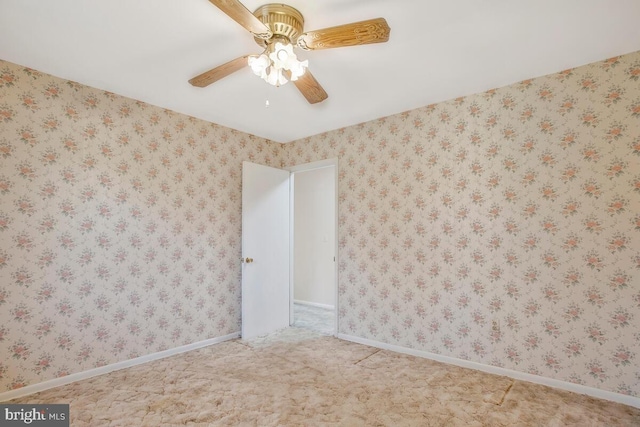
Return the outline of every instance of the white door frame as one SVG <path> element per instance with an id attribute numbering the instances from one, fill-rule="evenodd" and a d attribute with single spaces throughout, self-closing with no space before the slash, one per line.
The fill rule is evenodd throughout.
<path id="1" fill-rule="evenodd" d="M 334 158 L 283 168 L 291 173 L 290 198 L 291 196 L 290 207 L 291 210 L 290 215 L 291 220 L 290 223 L 290 316 L 290 325 L 294 322 L 293 304 L 294 290 L 294 226 L 293 222 L 294 214 L 294 189 L 295 181 L 294 176 L 295 172 L 307 171 L 329 167 L 334 167 L 335 179 L 334 178 L 335 188 L 334 192 L 335 196 L 335 216 L 334 220 L 335 244 L 334 252 L 335 256 L 334 269 L 334 304 L 335 308 L 334 331 L 333 336 L 337 336 L 338 332 L 339 310 L 338 275 L 339 246 L 338 231 L 339 227 L 338 218 L 338 205 L 339 201 L 338 192 L 338 158 Z"/>

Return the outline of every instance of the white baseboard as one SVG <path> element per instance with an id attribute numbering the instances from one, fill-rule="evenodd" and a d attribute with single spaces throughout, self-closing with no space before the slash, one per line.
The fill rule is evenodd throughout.
<path id="1" fill-rule="evenodd" d="M 223 342 L 240 337 L 240 332 L 230 334 L 194 343 L 131 359 L 77 373 L 31 385 L 26 386 L 18 389 L 0 393 L 0 402 L 3 402 L 46 390 L 108 373 L 172 356 Z"/>
<path id="2" fill-rule="evenodd" d="M 515 379 L 548 386 L 615 402 L 638 408 L 640 408 L 640 398 L 563 381 L 508 369 L 450 357 L 428 352 L 384 343 L 354 336 L 343 334 L 338 334 L 338 338 L 357 343 L 383 349 L 429 359 L 445 363 L 498 375 L 505 376 Z"/>
<path id="3" fill-rule="evenodd" d="M 335 306 L 333 305 L 324 304 L 294 299 L 294 303 L 297 304 L 315 307 L 333 310 L 335 309 Z"/>

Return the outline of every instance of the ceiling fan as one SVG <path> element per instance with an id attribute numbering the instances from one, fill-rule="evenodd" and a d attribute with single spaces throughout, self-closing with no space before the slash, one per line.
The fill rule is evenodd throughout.
<path id="1" fill-rule="evenodd" d="M 328 95 L 307 68 L 308 61 L 299 61 L 293 50 L 293 44 L 304 50 L 315 50 L 385 42 L 389 40 L 390 28 L 384 18 L 378 18 L 312 31 L 303 32 L 304 20 L 303 15 L 293 7 L 283 4 L 266 4 L 251 12 L 238 0 L 210 0 L 210 2 L 254 35 L 255 42 L 264 49 L 263 54 L 242 56 L 203 73 L 189 80 L 193 86 L 205 87 L 249 65 L 254 73 L 272 85 L 279 86 L 291 80 L 311 105 L 327 99 Z"/>

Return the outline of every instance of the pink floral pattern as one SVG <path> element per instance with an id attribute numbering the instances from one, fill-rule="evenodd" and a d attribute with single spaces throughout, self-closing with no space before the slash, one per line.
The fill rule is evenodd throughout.
<path id="1" fill-rule="evenodd" d="M 0 390 L 8 390 L 175 347 L 237 332 L 240 324 L 240 218 L 241 162 L 246 159 L 265 164 L 279 164 L 280 145 L 186 116 L 0 61 Z"/>
<path id="2" fill-rule="evenodd" d="M 307 138 L 284 146 L 284 165 L 293 165 L 333 157 L 339 157 L 339 329 L 342 333 L 640 397 L 640 90 L 640 52 L 559 73 Z"/>
<path id="3" fill-rule="evenodd" d="M 241 160 L 272 165 L 290 165 L 339 157 L 339 331 L 348 334 L 640 397 L 640 186 L 640 52 L 597 63 L 281 145 L 9 63 L 0 61 L 0 389 L 12 389 L 240 330 L 240 218 Z"/>

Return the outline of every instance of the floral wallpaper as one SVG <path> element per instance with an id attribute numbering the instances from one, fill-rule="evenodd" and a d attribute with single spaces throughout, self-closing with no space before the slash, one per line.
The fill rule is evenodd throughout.
<path id="1" fill-rule="evenodd" d="M 8 63 L 0 61 L 0 392 L 240 330 L 240 201 L 242 160 L 283 166 L 339 157 L 339 329 L 342 333 L 640 397 L 640 52 L 438 104 L 282 145 Z"/>
<path id="2" fill-rule="evenodd" d="M 312 137 L 283 146 L 285 166 L 339 156 L 339 329 L 341 333 L 640 397 L 640 144 L 640 52 L 581 67 Z"/>
<path id="3" fill-rule="evenodd" d="M 186 116 L 0 61 L 0 392 L 175 347 L 240 331 L 240 257 L 241 161 L 249 160 L 265 164 L 278 164 L 280 145 Z"/>

